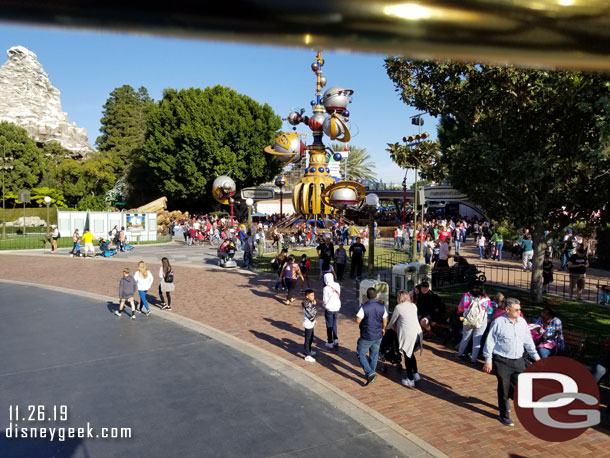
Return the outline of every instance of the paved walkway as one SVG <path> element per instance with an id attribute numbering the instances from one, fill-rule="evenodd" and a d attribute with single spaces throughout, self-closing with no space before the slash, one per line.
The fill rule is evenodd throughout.
<path id="1" fill-rule="evenodd" d="M 511 429 L 503 428 L 496 418 L 496 379 L 454 358 L 452 351 L 436 343 L 426 343 L 423 357 L 418 360 L 423 380 L 414 391 L 399 384 L 403 374 L 393 367 L 370 387 L 364 387 L 364 379 L 354 351 L 359 330 L 353 319 L 356 310 L 355 287 L 344 286 L 344 305 L 339 323 L 340 349 L 328 351 L 323 347 L 324 321 L 319 319 L 316 330 L 317 363 L 312 365 L 302 361 L 302 313 L 298 304 L 286 306 L 281 303 L 282 298 L 272 291 L 273 278 L 239 270 L 226 271 L 209 265 L 198 266 L 176 263 L 176 288 L 173 312 L 157 312 L 182 315 L 220 330 L 295 363 L 383 415 L 404 429 L 451 456 L 462 457 L 477 455 L 510 456 L 610 456 L 610 437 L 605 429 L 590 429 L 581 437 L 560 445 L 540 441 L 525 431 L 515 418 L 517 425 Z M 59 255 L 33 256 L 1 255 L 0 278 L 59 286 L 115 297 L 122 267 L 127 266 L 135 270 L 137 259 L 74 259 Z M 159 262 L 150 264 L 151 270 L 157 274 Z M 150 293 L 156 296 L 156 281 Z"/>
<path id="2" fill-rule="evenodd" d="M 393 447 L 382 436 L 395 433 L 373 418 L 360 423 L 336 406 L 342 400 L 332 393 L 321 396 L 310 390 L 311 380 L 305 385 L 296 381 L 289 365 L 271 368 L 256 358 L 256 351 L 240 352 L 206 335 L 166 319 L 139 317 L 133 322 L 125 313 L 121 319 L 113 315 L 114 305 L 102 299 L 89 298 L 82 293 L 69 294 L 42 288 L 0 283 L 1 311 L 0 331 L 5 344 L 0 349 L 0 406 L 19 406 L 18 420 L 11 421 L 10 413 L 0 419 L 0 448 L 2 457 L 87 457 L 100 456 L 195 457 L 275 456 L 298 457 L 330 457 L 376 456 L 386 458 L 431 456 L 413 444 L 403 440 Z M 55 441 L 38 438 L 6 437 L 6 428 L 12 431 L 16 428 L 55 428 Z M 69 428 L 81 428 L 91 425 L 91 438 L 58 439 Z M 105 439 L 101 428 L 119 428 L 126 436 Z M 44 421 L 37 421 L 38 410 L 31 421 L 29 405 L 44 406 Z"/>

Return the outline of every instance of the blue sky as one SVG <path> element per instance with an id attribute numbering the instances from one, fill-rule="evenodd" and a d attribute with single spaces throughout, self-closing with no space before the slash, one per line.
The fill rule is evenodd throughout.
<path id="1" fill-rule="evenodd" d="M 311 114 L 310 102 L 315 94 L 315 77 L 310 68 L 317 50 L 173 38 L 69 29 L 47 28 L 1 24 L 0 29 L 0 48 L 5 51 L 15 45 L 25 46 L 36 54 L 53 84 L 61 93 L 62 107 L 72 122 L 87 129 L 90 143 L 94 143 L 99 133 L 102 106 L 114 88 L 127 84 L 135 88 L 145 86 L 153 99 L 160 99 L 165 88 L 205 87 L 219 84 L 230 87 L 262 103 L 267 103 L 283 118 L 295 107 L 306 109 L 306 114 Z M 323 51 L 325 60 L 323 71 L 329 86 L 339 86 L 354 89 L 353 102 L 349 105 L 352 137 L 351 145 L 366 148 L 375 163 L 377 175 L 387 182 L 401 182 L 405 172 L 395 165 L 385 151 L 386 144 L 401 140 L 403 136 L 417 133 L 416 126 L 411 126 L 409 117 L 417 112 L 401 102 L 383 67 L 383 55 Z M 436 120 L 426 116 L 424 129 L 436 137 Z M 291 127 L 286 121 L 282 129 L 290 131 Z M 299 132 L 310 132 L 302 124 Z M 408 176 L 408 181 L 414 180 L 412 171 Z"/>

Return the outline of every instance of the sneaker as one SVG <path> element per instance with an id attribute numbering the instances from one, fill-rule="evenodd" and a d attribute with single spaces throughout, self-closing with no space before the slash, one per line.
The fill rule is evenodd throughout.
<path id="1" fill-rule="evenodd" d="M 507 426 L 511 427 L 514 426 L 514 422 L 509 418 L 511 417 L 506 417 L 498 416 L 499 421 L 504 425 Z"/>
<path id="2" fill-rule="evenodd" d="M 414 376 L 413 381 L 416 382 L 420 381 L 421 379 L 421 375 L 420 377 L 419 373 L 414 373 L 413 376 Z"/>
<path id="3" fill-rule="evenodd" d="M 338 339 L 334 339 L 333 345 L 336 347 L 338 347 L 339 343 Z"/>
<path id="4" fill-rule="evenodd" d="M 151 315 L 151 311 L 147 311 L 145 314 L 147 317 Z"/>
<path id="5" fill-rule="evenodd" d="M 121 311 L 120 313 L 117 309 L 116 311 L 115 309 L 114 314 L 119 317 L 121 316 Z"/>
<path id="6" fill-rule="evenodd" d="M 173 310 L 172 309 L 172 307 L 171 306 L 167 306 L 166 310 L 169 311 Z"/>
<path id="7" fill-rule="evenodd" d="M 131 319 L 134 320 L 136 319 L 136 317 L 135 313 L 131 315 Z"/>
<path id="8" fill-rule="evenodd" d="M 329 342 L 325 343 L 325 347 L 329 349 L 335 348 L 333 347 L 335 346 L 331 343 L 327 343 Z"/>
<path id="9" fill-rule="evenodd" d="M 305 356 L 304 360 L 308 362 L 312 362 L 311 363 L 315 362 L 315 359 L 310 355 L 306 356 Z"/>
<path id="10" fill-rule="evenodd" d="M 375 373 L 370 374 L 367 378 L 366 386 L 370 385 L 371 384 L 376 380 L 377 376 L 378 375 L 374 372 Z"/>
<path id="11" fill-rule="evenodd" d="M 404 386 L 412 388 L 416 387 L 415 386 L 415 381 L 407 378 L 403 379 L 402 378 L 401 382 Z"/>

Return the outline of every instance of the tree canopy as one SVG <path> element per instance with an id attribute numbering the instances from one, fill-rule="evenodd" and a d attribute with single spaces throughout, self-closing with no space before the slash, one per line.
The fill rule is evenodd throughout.
<path id="1" fill-rule="evenodd" d="M 4 156 L 11 159 L 7 164 L 13 168 L 5 171 L 5 191 L 14 193 L 23 188 L 30 189 L 38 184 L 42 176 L 43 156 L 42 151 L 30 137 L 25 129 L 14 124 L 6 122 L 0 122 L 0 156 Z"/>
<path id="2" fill-rule="evenodd" d="M 441 119 L 437 152 L 425 170 L 424 176 L 439 181 L 448 179 L 455 188 L 465 193 L 485 208 L 489 216 L 496 219 L 507 219 L 516 226 L 531 228 L 537 250 L 532 286 L 537 299 L 541 299 L 540 271 L 544 249 L 544 229 L 557 229 L 574 220 L 591 220 L 592 213 L 605 207 L 610 199 L 610 76 L 577 72 L 536 70 L 476 64 L 447 62 L 413 62 L 403 58 L 387 57 L 385 64 L 387 72 L 404 102 Z M 602 211 L 602 218 L 608 218 L 607 211 Z"/>
<path id="3" fill-rule="evenodd" d="M 167 89 L 161 100 L 150 108 L 146 138 L 137 165 L 133 169 L 130 181 L 137 184 L 132 188 L 132 197 L 139 201 L 150 200 L 165 194 L 171 206 L 208 208 L 212 205 L 211 188 L 212 181 L 219 175 L 228 174 L 234 179 L 238 188 L 259 184 L 272 178 L 279 171 L 279 161 L 263 152 L 264 147 L 270 144 L 281 126 L 281 120 L 267 104 L 262 105 L 254 100 L 227 87 L 216 86 L 203 89 Z"/>

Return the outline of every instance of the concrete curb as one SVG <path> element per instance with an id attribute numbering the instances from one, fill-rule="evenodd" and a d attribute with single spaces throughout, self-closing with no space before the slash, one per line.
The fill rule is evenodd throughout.
<path id="1" fill-rule="evenodd" d="M 390 444 L 410 457 L 421 457 L 430 456 L 444 458 L 448 456 L 430 444 L 404 429 L 394 422 L 336 387 L 330 383 L 295 364 L 272 353 L 212 327 L 174 313 L 168 312 L 154 315 L 194 331 L 207 336 L 264 364 L 274 371 L 283 375 L 319 396 L 330 404 L 358 422 Z M 34 283 L 0 279 L 0 283 L 11 284 L 39 288 L 69 294 L 74 294 L 96 300 L 116 303 L 116 298 L 78 290 Z"/>

